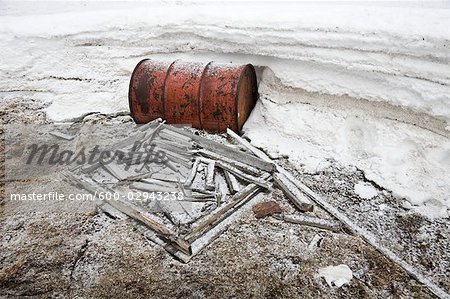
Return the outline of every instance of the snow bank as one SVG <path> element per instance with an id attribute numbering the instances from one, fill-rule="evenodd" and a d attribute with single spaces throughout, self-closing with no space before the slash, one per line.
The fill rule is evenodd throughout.
<path id="1" fill-rule="evenodd" d="M 170 5 L 166 3 L 147 3 L 108 4 L 108 7 L 89 6 L 83 11 L 68 11 L 61 6 L 62 13 L 43 14 L 43 13 L 23 15 L 4 15 L 0 20 L 0 34 L 22 38 L 27 37 L 76 39 L 107 39 L 131 45 L 151 46 L 153 40 L 165 40 L 167 44 L 178 38 L 190 37 L 188 42 L 195 51 L 213 51 L 229 53 L 242 53 L 289 59 L 299 67 L 293 68 L 277 68 L 277 64 L 271 65 L 277 76 L 288 86 L 300 87 L 308 91 L 339 95 L 345 94 L 357 98 L 390 102 L 395 105 L 404 105 L 449 120 L 450 111 L 449 90 L 450 75 L 448 68 L 450 57 L 449 45 L 450 31 L 450 9 L 433 8 L 365 6 L 356 4 L 344 5 L 325 3 L 235 3 L 228 5 L 219 3 L 209 4 Z M 38 8 L 45 4 L 35 4 Z"/>

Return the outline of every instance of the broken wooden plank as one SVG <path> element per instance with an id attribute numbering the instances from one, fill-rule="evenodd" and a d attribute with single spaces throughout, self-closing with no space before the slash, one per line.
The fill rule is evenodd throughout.
<path id="1" fill-rule="evenodd" d="M 101 163 L 104 169 L 106 170 L 119 181 L 125 180 L 126 178 L 130 176 L 130 174 L 122 169 L 120 166 L 114 163 Z"/>
<path id="2" fill-rule="evenodd" d="M 206 190 L 214 190 L 215 188 L 214 180 L 215 176 L 215 161 L 210 161 L 207 166 L 206 171 L 206 180 L 205 187 L 206 185 Z"/>
<path id="3" fill-rule="evenodd" d="M 227 134 L 231 139 L 236 141 L 239 144 L 246 148 L 255 155 L 259 158 L 267 162 L 271 163 L 275 165 L 273 162 L 265 153 L 258 149 L 245 139 L 236 134 L 235 132 L 228 128 L 227 130 Z"/>
<path id="4" fill-rule="evenodd" d="M 286 221 L 286 222 L 298 224 L 315 227 L 336 232 L 342 231 L 342 225 L 340 221 L 323 219 L 317 217 L 304 215 L 274 215 L 273 217 L 277 219 Z"/>
<path id="5" fill-rule="evenodd" d="M 185 183 L 184 181 L 184 186 L 187 187 L 191 185 L 194 180 L 197 173 L 197 170 L 199 166 L 200 162 L 200 158 L 196 158 L 194 163 L 193 164 L 191 171 L 189 175 L 186 179 Z"/>
<path id="6" fill-rule="evenodd" d="M 155 244 L 160 246 L 164 248 L 167 252 L 184 263 L 188 263 L 191 257 L 191 256 L 186 254 L 179 250 L 175 247 L 165 240 L 159 237 L 152 231 L 148 231 L 143 235 L 149 240 Z"/>
<path id="7" fill-rule="evenodd" d="M 194 197 L 184 197 L 182 201 L 187 202 L 199 202 L 203 203 L 208 202 L 217 202 L 217 200 L 213 197 L 198 197 L 200 198 Z"/>
<path id="8" fill-rule="evenodd" d="M 234 194 L 240 191 L 240 186 L 237 180 L 234 175 L 229 172 L 225 170 L 223 170 L 224 176 L 227 183 L 228 189 L 229 189 L 231 194 Z"/>
<path id="9" fill-rule="evenodd" d="M 156 172 L 151 175 L 151 178 L 154 179 L 167 182 L 172 182 L 176 183 L 180 182 L 180 181 L 179 177 L 172 177 L 167 174 L 163 174 L 163 173 Z"/>
<path id="10" fill-rule="evenodd" d="M 144 132 L 137 132 L 131 136 L 127 137 L 124 139 L 115 143 L 111 146 L 111 148 L 118 149 L 128 148 L 131 145 L 135 145 L 135 142 L 142 140 L 146 135 L 146 133 Z"/>
<path id="11" fill-rule="evenodd" d="M 166 125 L 165 128 L 172 131 L 191 138 L 191 139 L 199 144 L 204 148 L 208 149 L 216 153 L 224 156 L 231 159 L 250 165 L 259 169 L 267 172 L 271 172 L 275 171 L 276 166 L 271 161 L 270 163 L 259 158 L 234 148 L 200 136 L 198 136 L 180 128 L 174 127 L 175 126 Z"/>
<path id="12" fill-rule="evenodd" d="M 126 215 L 110 205 L 109 203 L 103 201 L 101 202 L 100 202 L 98 206 L 104 213 L 108 215 L 112 218 L 117 219 L 125 219 L 129 217 Z"/>
<path id="13" fill-rule="evenodd" d="M 194 198 L 216 198 L 216 193 L 212 192 L 191 192 L 190 196 L 191 195 Z"/>
<path id="14" fill-rule="evenodd" d="M 189 234 L 183 237 L 187 242 L 192 243 L 194 240 L 219 223 L 227 216 L 227 212 L 251 199 L 254 196 L 261 190 L 259 186 L 255 184 L 249 184 L 243 189 L 238 193 L 233 196 L 228 203 L 202 222 L 193 228 Z"/>
<path id="15" fill-rule="evenodd" d="M 159 223 L 152 219 L 148 216 L 141 210 L 137 207 L 128 203 L 124 202 L 120 200 L 112 200 L 107 202 L 121 212 L 134 219 L 142 223 L 153 230 L 158 234 L 170 241 L 186 254 L 191 254 L 191 249 L 190 244 L 181 239 L 173 232 L 162 224 Z M 87 191 L 93 194 L 97 194 L 97 192 L 115 192 L 112 190 L 107 188 L 103 188 L 99 186 L 95 186 L 83 179 L 78 177 L 71 173 L 66 172 L 62 174 L 72 183 L 80 186 Z"/>
<path id="16" fill-rule="evenodd" d="M 52 131 L 48 133 L 58 138 L 63 139 L 69 141 L 73 140 L 76 136 L 74 135 L 70 135 L 57 131 Z"/>
<path id="17" fill-rule="evenodd" d="M 269 189 L 269 186 L 267 182 L 257 177 L 252 176 L 245 173 L 236 168 L 229 164 L 225 163 L 221 161 L 216 161 L 216 165 L 224 170 L 225 170 L 232 173 L 236 176 L 244 180 L 255 184 L 264 188 L 265 189 Z"/>
<path id="18" fill-rule="evenodd" d="M 169 182 L 161 180 L 156 179 L 152 177 L 153 178 L 145 178 L 141 179 L 141 183 L 142 182 L 159 186 L 167 187 L 178 188 L 178 182 Z"/>
<path id="19" fill-rule="evenodd" d="M 176 141 L 185 144 L 192 144 L 192 139 L 190 136 L 183 134 L 181 134 L 177 131 L 168 129 L 169 126 L 165 126 L 164 128 L 169 130 L 165 130 L 161 131 L 160 136 L 160 137 L 165 139 L 167 140 Z"/>
<path id="20" fill-rule="evenodd" d="M 309 199 L 283 174 L 279 173 L 275 173 L 273 176 L 275 183 L 291 201 L 300 211 L 304 212 L 309 211 L 313 211 L 313 205 Z"/>
<path id="21" fill-rule="evenodd" d="M 140 182 L 135 182 L 130 185 L 130 189 L 131 188 L 151 193 L 156 192 L 154 193 L 162 192 L 160 193 L 171 192 L 180 192 L 180 190 L 176 187 L 170 187 L 158 185 L 150 183 Z"/>
<path id="22" fill-rule="evenodd" d="M 145 124 L 141 125 L 137 125 L 138 130 L 143 131 L 145 131 L 151 128 L 153 128 L 157 126 L 157 125 L 163 121 L 161 118 L 157 118 L 157 119 L 151 121 Z"/>
<path id="23" fill-rule="evenodd" d="M 165 120 L 164 122 L 159 123 L 155 129 L 151 132 L 150 136 L 146 135 L 145 140 L 142 144 L 143 146 L 146 145 L 150 145 L 152 142 L 155 137 L 156 139 L 156 137 L 163 128 Z"/>
<path id="24" fill-rule="evenodd" d="M 200 150 L 195 150 L 194 153 L 200 154 L 200 155 L 210 159 L 222 161 L 231 165 L 251 175 L 255 176 L 259 176 L 262 174 L 260 170 L 247 164 L 243 163 L 240 162 L 218 154 L 205 149 L 198 149 Z"/>
<path id="25" fill-rule="evenodd" d="M 168 204 L 171 203 L 180 203 L 173 201 L 169 202 L 159 200 L 161 201 L 156 201 L 156 205 L 160 210 L 173 225 L 178 226 L 179 226 L 181 222 L 177 216 L 178 213 L 174 211 L 173 206 L 172 207 Z"/>

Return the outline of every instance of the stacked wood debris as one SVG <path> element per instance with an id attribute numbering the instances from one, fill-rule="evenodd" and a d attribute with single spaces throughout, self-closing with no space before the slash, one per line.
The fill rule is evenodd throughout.
<path id="1" fill-rule="evenodd" d="M 276 188 L 280 189 L 297 209 L 302 212 L 309 212 L 313 210 L 313 204 L 306 194 L 299 189 L 288 173 L 247 141 L 228 129 L 227 139 L 211 139 L 214 135 L 201 136 L 194 131 L 165 124 L 160 119 L 140 127 L 136 133 L 111 147 L 124 153 L 121 162 L 114 160 L 107 163 L 101 162 L 76 168 L 66 175 L 69 181 L 78 185 L 92 193 L 101 194 L 114 194 L 113 200 L 101 200 L 98 205 L 107 213 L 116 217 L 128 216 L 138 221 L 149 229 L 146 233 L 147 237 L 164 248 L 179 259 L 186 262 L 219 235 L 228 226 L 223 222 L 260 193 L 270 193 Z M 277 218 L 292 223 L 298 223 L 335 231 L 339 229 L 339 223 L 320 219 L 310 216 L 303 218 L 293 215 L 282 215 Z M 134 200 L 143 194 L 148 194 L 146 200 Z M 141 158 L 151 153 L 154 157 L 147 160 Z M 278 214 L 283 211 L 275 209 L 272 214 Z"/>

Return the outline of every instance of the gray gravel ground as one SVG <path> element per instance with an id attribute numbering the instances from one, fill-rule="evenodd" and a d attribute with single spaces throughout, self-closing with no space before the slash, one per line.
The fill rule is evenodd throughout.
<path id="1" fill-rule="evenodd" d="M 23 297 L 38 298 L 57 298 L 61 297 L 80 298 L 130 297 L 141 298 L 279 298 L 433 298 L 430 292 L 360 238 L 344 231 L 337 233 L 282 222 L 273 218 L 256 219 L 250 208 L 213 243 L 187 264 L 176 261 L 160 247 L 153 244 L 144 237 L 140 226 L 130 219 L 113 219 L 98 211 L 93 203 L 87 202 L 75 206 L 51 203 L 46 205 L 24 204 L 11 207 L 3 194 L 0 210 L 0 297 L 5 298 Z M 379 195 L 371 200 L 361 200 L 353 191 L 354 183 L 366 179 L 360 170 L 342 167 L 331 161 L 330 167 L 318 173 L 297 175 L 301 180 L 362 226 L 378 236 L 382 243 L 429 276 L 445 290 L 450 291 L 449 276 L 449 221 L 429 221 L 401 207 L 391 193 L 378 187 Z M 0 102 L 2 123 L 24 122 L 37 124 L 47 122 L 42 109 L 45 103 L 28 100 L 18 101 L 13 100 Z M 19 190 L 60 190 L 64 192 L 77 191 L 74 187 L 58 179 L 60 174 L 56 173 L 30 180 L 7 182 L 9 187 Z M 330 288 L 318 274 L 318 268 L 346 263 L 353 272 L 354 277 L 349 284 L 339 288 Z M 125 127 L 130 124 L 128 116 L 111 116 L 93 115 L 85 120 L 103 123 L 122 122 Z M 279 191 L 265 198 L 277 200 L 285 211 L 294 212 L 293 208 Z M 309 249 L 308 244 L 317 233 L 324 238 L 317 249 Z M 325 212 L 317 208 L 314 214 L 323 217 L 331 217 Z M 380 212 L 380 204 L 387 207 Z M 5 195 L 5 184 L 0 189 Z"/>

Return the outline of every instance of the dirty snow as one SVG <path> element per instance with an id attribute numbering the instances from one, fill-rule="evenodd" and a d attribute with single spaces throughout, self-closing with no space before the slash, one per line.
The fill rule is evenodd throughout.
<path id="1" fill-rule="evenodd" d="M 360 197 L 364 199 L 370 199 L 376 196 L 377 196 L 378 193 L 377 190 L 370 184 L 361 181 L 354 185 L 354 190 L 356 194 Z"/>
<path id="2" fill-rule="evenodd" d="M 50 103 L 46 111 L 49 118 L 56 121 L 70 121 L 90 112 L 114 113 L 128 111 L 127 93 L 129 76 L 136 63 L 145 56 L 171 60 L 177 58 L 255 63 L 260 72 L 260 90 L 262 98 L 244 129 L 254 144 L 276 155 L 287 155 L 305 171 L 316 172 L 329 166 L 331 160 L 361 169 L 367 178 L 407 200 L 413 209 L 431 218 L 448 216 L 450 205 L 450 133 L 450 50 L 450 5 L 447 1 L 427 2 L 361 2 L 285 3 L 267 2 L 256 4 L 249 2 L 236 2 L 226 5 L 220 2 L 178 3 L 156 1 L 147 3 L 110 3 L 106 6 L 95 2 L 54 3 L 4 2 L 0 5 L 0 32 L 2 55 L 0 59 L 0 90 L 2 97 L 8 98 L 17 93 L 32 93 L 33 99 Z"/>
<path id="3" fill-rule="evenodd" d="M 319 269 L 319 275 L 320 277 L 324 277 L 327 283 L 330 287 L 335 286 L 339 288 L 339 287 L 350 282 L 353 276 L 351 269 L 345 264 L 341 264 L 337 266 L 330 266 L 323 268 Z"/>

